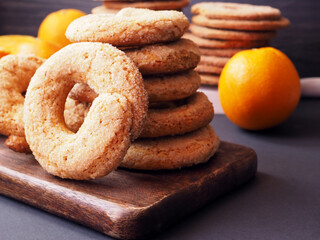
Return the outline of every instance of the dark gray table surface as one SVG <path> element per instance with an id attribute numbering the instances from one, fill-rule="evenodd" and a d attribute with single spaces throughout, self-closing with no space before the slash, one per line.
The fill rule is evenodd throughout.
<path id="1" fill-rule="evenodd" d="M 291 239 L 320 239 L 320 98 L 317 99 L 302 99 L 294 114 L 284 123 L 277 127 L 266 131 L 252 132 L 242 130 L 233 124 L 224 115 L 216 115 L 212 123 L 214 128 L 222 140 L 233 142 L 251 147 L 258 153 L 258 173 L 255 179 L 237 190 L 213 202 L 169 229 L 153 239 L 275 239 L 283 240 Z M 272 0 L 244 0 L 237 1 L 271 5 L 280 8 L 283 14 L 291 20 L 292 25 L 289 29 L 281 31 L 272 44 L 286 53 L 294 62 L 303 77 L 320 75 L 319 45 L 320 41 L 320 0 L 286 0 L 282 1 Z M 29 240 L 70 239 L 111 239 L 95 231 L 0 195 L 0 239 L 8 240 L 23 239 Z M 0 0 L 0 34 L 27 34 L 36 35 L 37 27 L 45 15 L 60 8 L 73 7 L 89 12 L 91 8 L 99 4 L 88 0 L 31 0 Z M 190 12 L 186 8 L 185 13 L 190 17 Z"/>

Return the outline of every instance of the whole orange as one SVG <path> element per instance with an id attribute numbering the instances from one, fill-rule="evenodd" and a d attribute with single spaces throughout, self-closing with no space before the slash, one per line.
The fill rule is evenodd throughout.
<path id="1" fill-rule="evenodd" d="M 300 97 L 300 79 L 295 67 L 288 57 L 280 51 L 274 48 L 266 47 L 267 48 L 254 49 L 242 51 L 234 55 L 225 66 L 220 76 L 219 84 L 218 88 L 221 105 L 227 117 L 234 123 L 242 128 L 250 130 L 259 130 L 269 128 L 277 125 L 286 120 L 292 113 L 298 104 Z"/>
<path id="2" fill-rule="evenodd" d="M 75 9 L 63 9 L 58 11 L 50 13 L 42 22 L 39 28 L 38 33 L 38 38 L 56 47 L 61 48 L 71 43 L 65 36 L 65 32 L 69 24 L 74 20 L 80 17 L 85 15 L 85 13 L 79 10 Z"/>

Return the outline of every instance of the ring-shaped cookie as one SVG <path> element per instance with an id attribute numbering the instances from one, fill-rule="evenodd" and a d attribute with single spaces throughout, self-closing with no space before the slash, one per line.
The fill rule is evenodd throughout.
<path id="1" fill-rule="evenodd" d="M 43 62 L 41 58 L 31 55 L 8 55 L 0 59 L 0 134 L 20 136 L 23 138 L 24 134 L 23 111 L 24 103 L 25 98 L 24 98 L 23 94 L 27 89 L 31 78 L 34 74 L 37 69 Z"/>
<path id="2" fill-rule="evenodd" d="M 176 11 L 157 11 L 145 9 L 126 8 L 121 10 L 116 14 L 90 14 L 79 18 L 73 21 L 68 27 L 66 33 L 66 37 L 72 42 L 102 42 L 109 43 L 115 46 L 140 46 L 150 44 L 165 42 L 169 42 L 177 40 L 186 32 L 189 26 L 189 22 L 187 18 L 183 13 Z"/>
<path id="3" fill-rule="evenodd" d="M 187 98 L 182 100 L 177 106 L 166 108 L 149 108 L 148 114 L 142 131 L 139 138 L 149 138 L 172 135 L 179 135 L 196 130 L 209 124 L 213 118 L 214 114 L 214 110 L 211 102 L 210 102 L 205 94 L 201 92 L 197 92 L 197 93 Z"/>
<path id="4" fill-rule="evenodd" d="M 130 57 L 139 69 L 142 75 L 170 74 L 185 71 L 196 67 L 200 60 L 200 54 L 199 47 L 195 43 L 188 39 L 181 39 L 172 43 L 164 44 L 157 44 L 145 46 L 141 48 L 137 49 L 131 49 L 123 50 L 129 58 Z"/>
<path id="5" fill-rule="evenodd" d="M 130 138 L 134 139 L 140 131 L 147 109 L 147 96 L 143 86 L 142 77 L 135 65 L 124 53 L 108 44 L 96 43 L 78 43 L 69 45 L 53 55 L 37 70 L 30 83 L 26 95 L 24 112 L 25 132 L 27 141 L 36 159 L 47 172 L 63 178 L 78 179 L 92 179 L 106 175 L 118 166 L 125 154 L 130 143 Z M 67 95 L 76 82 L 86 83 L 100 95 L 94 100 L 85 120 L 78 132 L 74 133 L 67 128 L 63 116 L 63 112 Z"/>
<path id="6" fill-rule="evenodd" d="M 207 162 L 212 157 L 219 147 L 220 140 L 210 125 L 208 125 L 196 131 L 179 136 L 171 136 L 149 139 L 138 139 L 130 146 L 124 159 L 119 166 L 132 169 L 147 170 L 178 169 L 184 167 L 186 167 L 201 163 Z"/>
<path id="7" fill-rule="evenodd" d="M 169 101 L 177 100 L 185 98 L 195 93 L 200 86 L 200 77 L 198 73 L 192 70 L 186 72 L 173 75 L 152 76 L 144 77 L 144 85 L 149 97 L 149 102 L 151 103 Z M 86 84 L 76 84 L 70 92 L 69 97 L 73 99 L 85 102 L 92 102 L 98 95 Z"/>

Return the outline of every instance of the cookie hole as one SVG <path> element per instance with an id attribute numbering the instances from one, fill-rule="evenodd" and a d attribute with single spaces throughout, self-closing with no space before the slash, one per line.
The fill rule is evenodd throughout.
<path id="1" fill-rule="evenodd" d="M 64 108 L 64 121 L 68 129 L 75 133 L 77 132 L 82 125 L 89 110 L 91 104 L 87 102 L 76 100 L 75 101 L 72 97 L 71 99 L 70 92 L 66 100 Z"/>

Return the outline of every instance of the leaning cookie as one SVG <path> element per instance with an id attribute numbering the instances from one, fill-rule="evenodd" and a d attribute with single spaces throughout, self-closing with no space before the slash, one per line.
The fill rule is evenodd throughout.
<path id="1" fill-rule="evenodd" d="M 51 56 L 38 70 L 33 77 L 29 85 L 25 100 L 24 114 L 25 132 L 26 138 L 35 158 L 46 171 L 62 178 L 79 179 L 92 179 L 106 175 L 117 168 L 126 153 L 131 141 L 139 136 L 147 111 L 147 95 L 143 85 L 142 77 L 138 69 L 134 64 L 123 52 L 108 44 L 98 43 L 78 43 L 68 45 Z M 74 133 L 67 128 L 63 118 L 63 111 L 68 93 L 75 83 L 86 83 L 100 95 L 93 102 L 85 120 L 78 132 Z"/>
<path id="2" fill-rule="evenodd" d="M 210 125 L 209 125 L 196 131 L 179 136 L 155 138 L 151 139 L 138 139 L 131 145 L 124 159 L 119 166 L 126 168 L 144 170 L 153 170 L 176 169 L 206 162 L 212 157 L 219 147 L 220 140 Z"/>
<path id="3" fill-rule="evenodd" d="M 147 117 L 141 133 L 139 138 L 151 138 L 163 136 L 174 135 L 179 135 L 196 130 L 209 124 L 213 118 L 214 114 L 214 110 L 211 102 L 210 102 L 205 94 L 201 92 L 197 92 L 197 93 L 187 98 L 177 102 L 173 103 L 173 107 L 157 108 L 149 108 Z"/>
<path id="4" fill-rule="evenodd" d="M 169 42 L 177 40 L 186 32 L 189 26 L 189 22 L 187 18 L 183 13 L 176 11 L 155 11 L 146 9 L 124 8 L 115 15 L 109 14 L 90 14 L 77 19 L 68 26 L 66 33 L 67 38 L 72 42 L 102 42 L 109 43 L 116 46 L 142 46 L 147 44 L 151 44 L 165 42 Z"/>
<path id="5" fill-rule="evenodd" d="M 11 135 L 19 136 L 23 137 L 24 135 L 23 110 L 24 104 L 24 98 L 23 94 L 27 89 L 31 78 L 39 67 L 43 62 L 43 59 L 32 55 L 8 55 L 1 58 L 0 63 L 0 129 L 0 133 L 8 136 Z"/>
<path id="6" fill-rule="evenodd" d="M 195 68 L 200 60 L 200 54 L 198 46 L 190 40 L 186 39 L 181 39 L 172 43 L 164 44 L 158 44 L 145 46 L 141 48 L 137 49 L 133 49 L 123 50 L 126 54 L 136 65 L 139 69 L 142 75 L 149 75 L 164 74 L 180 72 Z"/>

